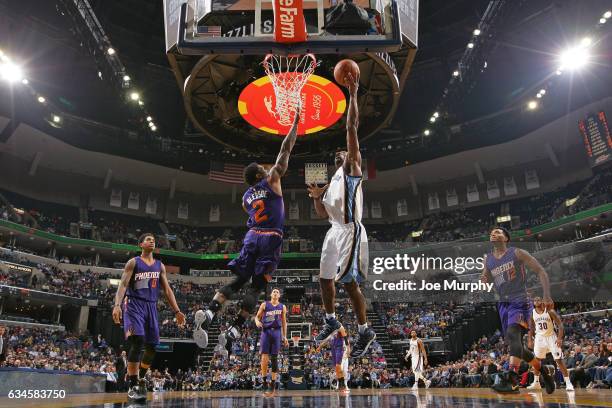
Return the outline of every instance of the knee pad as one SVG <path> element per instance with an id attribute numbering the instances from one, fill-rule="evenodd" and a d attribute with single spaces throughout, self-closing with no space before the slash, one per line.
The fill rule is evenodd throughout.
<path id="1" fill-rule="evenodd" d="M 506 334 L 506 339 L 508 343 L 510 356 L 514 357 L 523 358 L 524 348 L 522 342 L 522 330 L 519 325 L 514 324 L 509 327 Z"/>
<path id="2" fill-rule="evenodd" d="M 254 312 L 257 305 L 257 299 L 253 294 L 253 293 L 249 291 L 244 297 L 242 301 L 241 306 L 242 310 L 247 311 L 250 315 Z"/>
<path id="3" fill-rule="evenodd" d="M 276 355 L 271 355 L 270 357 L 272 369 L 272 372 L 278 372 L 278 356 Z"/>
<path id="4" fill-rule="evenodd" d="M 144 345 L 144 336 L 133 335 L 128 338 L 129 350 L 127 354 L 127 358 L 128 362 L 132 363 L 136 363 L 140 362 L 143 349 Z"/>
<path id="5" fill-rule="evenodd" d="M 141 365 L 150 366 L 152 363 L 154 359 L 156 353 L 155 346 L 151 344 L 147 344 L 145 347 L 141 362 Z"/>

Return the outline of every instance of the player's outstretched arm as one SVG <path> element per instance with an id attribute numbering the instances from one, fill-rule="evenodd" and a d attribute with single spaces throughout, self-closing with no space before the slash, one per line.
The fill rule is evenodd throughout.
<path id="1" fill-rule="evenodd" d="M 355 77 L 349 72 L 346 79 L 346 83 L 350 94 L 349 107 L 347 115 L 347 157 L 345 163 L 345 170 L 349 175 L 356 176 L 361 176 L 361 157 L 358 138 L 358 129 L 359 123 L 357 90 L 359 86 L 359 76 Z"/>
<path id="2" fill-rule="evenodd" d="M 424 367 L 428 366 L 428 360 L 426 351 L 423 342 L 419 338 L 418 343 L 419 347 L 422 354 L 423 358 Z"/>
<path id="3" fill-rule="evenodd" d="M 283 141 L 275 164 L 270 171 L 269 180 L 271 184 L 279 183 L 281 177 L 287 172 L 290 154 L 296 142 L 297 138 L 298 124 L 299 124 L 301 107 L 299 105 L 297 110 L 296 110 L 294 122 L 289 132 Z"/>
<path id="4" fill-rule="evenodd" d="M 310 197 L 312 198 L 315 206 L 315 210 L 318 216 L 322 218 L 328 218 L 328 214 L 322 202 L 323 196 L 329 185 L 328 183 L 323 187 L 319 187 L 313 183 L 309 185 L 307 189 Z"/>
<path id="5" fill-rule="evenodd" d="M 161 264 L 161 272 L 160 274 L 161 288 L 165 295 L 172 310 L 174 311 L 178 326 L 181 327 L 185 325 L 185 315 L 181 312 L 172 289 L 169 284 L 166 273 L 165 265 Z"/>
<path id="6" fill-rule="evenodd" d="M 552 304 L 551 294 L 550 289 L 550 282 L 549 277 L 547 273 L 539 262 L 530 254 L 526 251 L 521 249 L 517 249 L 516 252 L 517 258 L 522 262 L 530 269 L 537 274 L 540 280 L 542 286 L 543 296 L 543 301 L 548 305 Z"/>
<path id="7" fill-rule="evenodd" d="M 115 297 L 113 310 L 112 315 L 113 319 L 116 324 L 120 324 L 122 315 L 121 305 L 125 296 L 126 291 L 132 276 L 134 270 L 135 264 L 135 259 L 133 258 L 126 263 Z"/>

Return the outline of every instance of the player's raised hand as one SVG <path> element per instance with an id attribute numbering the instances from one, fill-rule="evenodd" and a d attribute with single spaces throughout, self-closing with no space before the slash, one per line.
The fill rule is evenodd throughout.
<path id="1" fill-rule="evenodd" d="M 115 305 L 113 308 L 112 313 L 112 317 L 115 324 L 121 324 L 122 312 L 122 310 L 120 306 Z"/>
<path id="2" fill-rule="evenodd" d="M 356 75 L 358 76 L 353 76 L 352 72 L 347 72 L 347 75 L 344 80 L 347 88 L 348 88 L 350 95 L 355 96 L 359 87 L 359 74 Z"/>
<path id="3" fill-rule="evenodd" d="M 325 192 L 329 186 L 329 183 L 322 187 L 319 187 L 315 184 L 313 183 L 309 185 L 307 189 L 310 197 L 314 199 L 319 199 Z"/>
<path id="4" fill-rule="evenodd" d="M 186 317 L 182 312 L 178 311 L 177 311 L 175 315 L 177 321 L 177 325 L 182 328 L 183 327 L 185 326 L 186 322 Z"/>

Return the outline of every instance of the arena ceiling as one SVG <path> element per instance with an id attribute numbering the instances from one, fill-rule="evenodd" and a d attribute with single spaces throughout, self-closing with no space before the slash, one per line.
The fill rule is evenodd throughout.
<path id="1" fill-rule="evenodd" d="M 561 49 L 594 30 L 600 15 L 610 4 L 605 0 L 592 0 L 587 3 L 570 0 L 511 1 L 509 11 L 492 27 L 494 35 L 477 60 L 476 74 L 465 80 L 451 98 L 446 99 L 439 121 L 431 125 L 429 118 L 440 104 L 451 77 L 489 3 L 485 0 L 422 0 L 421 4 L 419 49 L 394 119 L 390 127 L 378 133 L 363 146 L 366 156 L 389 156 L 387 163 L 390 167 L 422 161 L 463 150 L 511 140 L 589 102 L 609 95 L 612 84 L 610 64 L 610 41 L 603 41 L 610 33 L 610 27 L 598 31 L 598 54 L 608 55 L 572 80 L 557 80 L 549 75 L 555 71 L 556 55 Z M 31 84 L 57 102 L 67 113 L 107 124 L 140 132 L 146 129 L 146 121 L 140 110 L 132 107 L 123 94 L 98 75 L 100 69 L 64 14 L 59 1 L 0 0 L 0 46 L 23 64 Z M 145 143 L 159 143 L 159 137 L 186 144 L 186 160 L 197 159 L 202 152 L 221 153 L 223 148 L 191 128 L 186 118 L 183 99 L 164 52 L 163 10 L 161 1 L 133 0 L 114 1 L 90 0 L 92 7 L 146 105 L 147 111 L 156 119 L 158 130 L 154 136 L 138 139 Z M 534 114 L 524 112 L 524 105 L 541 87 L 551 86 L 541 111 Z M 107 153 L 126 155 L 120 145 L 104 146 Z M 506 120 L 480 120 L 489 114 Z M 522 125 L 514 129 L 507 129 L 507 123 Z M 432 131 L 426 138 L 422 133 L 426 128 Z M 227 160 L 237 157 L 228 152 Z"/>

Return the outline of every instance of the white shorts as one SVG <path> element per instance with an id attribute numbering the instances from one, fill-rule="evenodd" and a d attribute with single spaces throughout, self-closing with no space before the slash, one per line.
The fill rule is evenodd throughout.
<path id="1" fill-rule="evenodd" d="M 562 350 L 556 343 L 557 339 L 557 335 L 545 336 L 540 336 L 536 335 L 534 343 L 534 353 L 537 359 L 544 359 L 549 351 L 555 360 L 563 359 L 563 354 Z"/>
<path id="2" fill-rule="evenodd" d="M 421 374 L 424 370 L 424 368 L 423 359 L 421 358 L 418 359 L 412 358 L 412 371 L 415 373 L 420 372 Z"/>
<path id="3" fill-rule="evenodd" d="M 368 271 L 368 244 L 366 231 L 362 224 L 358 223 L 351 223 L 347 224 L 333 224 L 326 234 L 323 244 L 320 263 L 320 278 L 327 279 L 333 279 L 337 282 L 347 283 L 354 280 L 360 283 L 366 279 Z"/>

